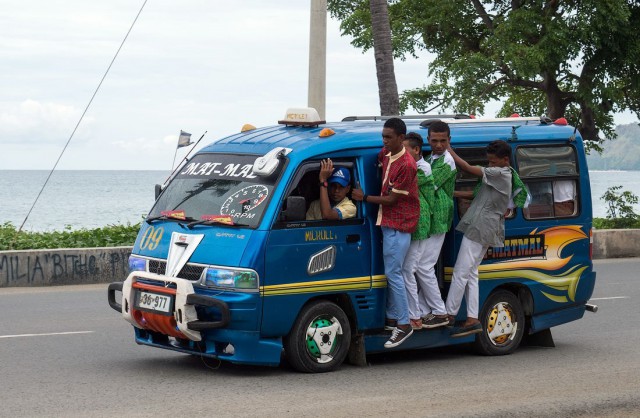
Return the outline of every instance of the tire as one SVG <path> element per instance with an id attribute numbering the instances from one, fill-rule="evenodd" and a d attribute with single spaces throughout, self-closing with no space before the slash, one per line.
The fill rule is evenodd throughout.
<path id="1" fill-rule="evenodd" d="M 525 318 L 522 306 L 518 298 L 511 292 L 504 290 L 497 290 L 488 297 L 484 304 L 480 315 L 483 328 L 483 332 L 477 335 L 475 342 L 475 347 L 478 352 L 485 355 L 504 355 L 509 354 L 515 350 L 519 345 L 523 337 L 525 326 Z"/>
<path id="2" fill-rule="evenodd" d="M 304 307 L 295 322 L 289 335 L 284 338 L 285 355 L 289 363 L 298 371 L 310 373 L 319 373 L 332 371 L 342 364 L 348 353 L 351 336 L 350 323 L 344 311 L 336 304 L 326 301 L 315 301 Z"/>

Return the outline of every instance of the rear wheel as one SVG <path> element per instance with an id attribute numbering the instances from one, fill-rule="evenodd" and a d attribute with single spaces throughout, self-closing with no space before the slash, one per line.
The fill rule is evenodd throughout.
<path id="1" fill-rule="evenodd" d="M 347 316 L 341 308 L 332 302 L 324 301 L 316 301 L 305 307 L 298 317 L 290 333 L 284 340 L 285 355 L 290 364 L 299 371 L 316 373 L 332 371 L 342 363 L 347 355 L 351 338 L 351 330 Z"/>
<path id="2" fill-rule="evenodd" d="M 476 349 L 481 353 L 487 355 L 502 355 L 509 354 L 515 350 L 520 344 L 524 332 L 525 322 L 525 318 L 523 309 L 519 300 L 513 293 L 505 290 L 498 290 L 490 295 L 483 306 L 480 318 L 483 328 L 483 332 L 477 335 L 475 343 Z"/>

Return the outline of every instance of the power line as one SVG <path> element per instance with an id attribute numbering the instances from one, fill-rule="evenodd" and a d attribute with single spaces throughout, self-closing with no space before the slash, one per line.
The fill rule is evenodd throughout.
<path id="1" fill-rule="evenodd" d="M 120 45 L 93 94 L 74 128 L 63 149 L 43 185 L 28 213 L 17 231 L 20 232 L 27 220 L 41 195 L 49 180 L 56 168 L 81 122 L 93 101 L 117 57 L 138 19 L 148 0 L 144 0 L 142 5 Z"/>

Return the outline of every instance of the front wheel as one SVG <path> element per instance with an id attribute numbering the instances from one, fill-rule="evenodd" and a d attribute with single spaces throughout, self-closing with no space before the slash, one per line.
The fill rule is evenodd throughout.
<path id="1" fill-rule="evenodd" d="M 315 373 L 332 371 L 342 363 L 347 355 L 351 338 L 351 330 L 347 316 L 339 306 L 329 301 L 316 301 L 305 307 L 298 317 L 290 333 L 284 340 L 285 355 L 290 364 L 299 371 Z"/>
<path id="2" fill-rule="evenodd" d="M 523 309 L 519 300 L 513 293 L 505 290 L 498 290 L 490 295 L 483 306 L 480 318 L 483 328 L 483 332 L 477 335 L 475 343 L 476 349 L 481 353 L 487 355 L 502 355 L 509 354 L 515 350 L 520 344 L 524 332 L 525 322 L 525 318 Z"/>

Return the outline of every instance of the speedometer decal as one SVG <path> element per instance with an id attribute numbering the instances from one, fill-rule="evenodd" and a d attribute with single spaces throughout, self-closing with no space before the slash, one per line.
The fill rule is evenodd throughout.
<path id="1" fill-rule="evenodd" d="M 225 200 L 221 206 L 220 213 L 225 215 L 238 216 L 250 212 L 266 200 L 268 196 L 268 188 L 263 185 L 250 185 L 235 192 Z"/>

